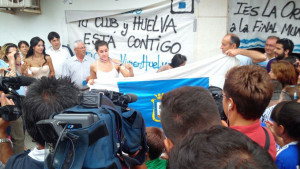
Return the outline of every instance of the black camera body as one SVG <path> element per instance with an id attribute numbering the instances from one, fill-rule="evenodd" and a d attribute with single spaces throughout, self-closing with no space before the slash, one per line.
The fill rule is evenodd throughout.
<path id="1" fill-rule="evenodd" d="M 86 112 L 78 113 L 70 112 L 62 114 L 59 112 L 51 116 L 50 119 L 42 120 L 36 123 L 39 131 L 43 138 L 47 143 L 55 144 L 59 140 L 59 136 L 66 134 L 68 130 L 77 129 L 87 127 L 100 120 L 99 119 L 98 116 L 94 114 Z M 103 90 L 98 90 L 92 89 L 94 90 L 84 92 L 79 95 L 78 100 L 78 104 L 84 107 L 91 108 L 97 108 L 101 109 L 101 107 L 105 105 L 108 106 L 118 109 L 114 106 L 120 106 L 122 112 L 128 110 L 128 103 L 134 102 L 137 100 L 137 96 L 133 94 L 125 94 L 113 91 Z"/>
<path id="2" fill-rule="evenodd" d="M 12 121 L 16 120 L 21 116 L 22 102 L 24 96 L 20 96 L 16 91 L 16 90 L 20 89 L 20 86 L 24 86 L 23 83 L 24 82 L 23 77 L 0 77 L 0 91 L 3 91 L 8 99 L 12 99 L 15 105 L 8 105 L 1 107 L 0 108 L 0 117 L 7 121 Z M 30 80 L 30 82 L 28 81 L 29 83 L 26 82 L 26 85 L 30 85 L 33 80 L 31 80 L 33 78 L 29 78 Z M 26 79 L 25 81 L 29 79 L 26 76 L 25 78 Z"/>
<path id="3" fill-rule="evenodd" d="M 65 133 L 69 130 L 87 127 L 98 121 L 100 119 L 94 114 L 88 114 L 90 113 L 82 114 L 84 113 L 80 114 L 75 113 L 77 114 L 58 114 L 56 115 L 52 118 L 44 120 L 42 120 L 36 123 L 37 126 L 40 133 L 46 142 L 52 144 L 56 144 L 59 139 L 59 136 L 64 134 Z"/>

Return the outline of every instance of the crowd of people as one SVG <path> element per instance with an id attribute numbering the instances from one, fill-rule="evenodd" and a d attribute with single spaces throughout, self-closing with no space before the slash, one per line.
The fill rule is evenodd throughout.
<path id="1" fill-rule="evenodd" d="M 149 150 L 146 154 L 146 163 L 135 168 L 159 169 L 168 168 L 172 169 L 201 168 L 264 168 L 299 169 L 300 155 L 300 84 L 300 60 L 293 52 L 294 43 L 289 39 L 271 36 L 266 39 L 265 54 L 255 50 L 240 49 L 240 38 L 234 34 L 226 34 L 222 40 L 221 49 L 223 54 L 238 60 L 241 65 L 232 67 L 226 74 L 222 94 L 222 103 L 226 120 L 221 120 L 219 110 L 211 93 L 206 88 L 187 86 L 175 89 L 164 94 L 161 101 L 161 122 L 162 128 L 150 127 L 146 128 Z M 53 112 L 57 112 L 75 105 L 78 93 L 89 89 L 87 84 L 94 85 L 94 79 L 118 78 L 120 73 L 125 77 L 134 77 L 133 67 L 130 63 L 124 64 L 120 61 L 109 56 L 109 47 L 107 42 L 99 40 L 95 42 L 95 49 L 100 58 L 96 60 L 86 55 L 86 47 L 83 41 L 75 40 L 73 50 L 61 44 L 59 34 L 55 32 L 50 32 L 47 38 L 52 46 L 46 49 L 44 40 L 38 37 L 31 38 L 29 45 L 26 41 L 20 41 L 18 45 L 11 43 L 4 44 L 1 48 L 0 73 L 2 77 L 17 76 L 22 75 L 39 79 L 25 90 L 21 88 L 18 92 L 26 96 L 23 102 L 23 116 L 12 122 L 8 122 L 0 118 L 0 160 L 3 168 L 5 163 L 7 168 L 44 168 L 45 142 L 39 133 L 35 123 L 44 119 L 48 119 Z M 177 53 L 172 59 L 170 64 L 162 66 L 157 72 L 166 71 L 186 64 L 187 57 Z M 38 145 L 33 150 L 24 152 L 24 128 Z M 1 98 L 1 106 L 14 105 L 13 101 L 8 99 L 2 93 Z M 9 125 L 11 132 L 6 132 Z M 10 134 L 11 140 L 7 139 Z"/>

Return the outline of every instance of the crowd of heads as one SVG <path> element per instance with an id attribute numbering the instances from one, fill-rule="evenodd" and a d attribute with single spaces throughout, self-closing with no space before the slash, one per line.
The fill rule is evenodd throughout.
<path id="1" fill-rule="evenodd" d="M 275 139 L 272 143 L 274 148 L 267 147 L 268 152 L 262 149 L 263 146 L 254 138 L 240 130 L 236 126 L 256 123 L 264 115 L 267 110 L 274 108 L 271 112 L 271 120 L 275 121 L 273 125 L 267 125 L 270 130 L 268 135 L 262 135 L 271 139 L 281 137 L 287 145 L 289 140 L 293 140 L 298 141 L 298 152 L 300 152 L 299 140 L 300 136 L 299 132 L 300 104 L 300 85 L 297 86 L 300 69 L 299 58 L 292 54 L 294 47 L 294 43 L 289 39 L 285 38 L 281 39 L 275 36 L 269 36 L 266 41 L 265 54 L 270 64 L 270 69 L 269 74 L 264 67 L 256 65 L 239 66 L 231 68 L 226 74 L 223 89 L 223 108 L 228 120 L 221 123 L 225 125 L 242 132 L 238 132 L 228 128 L 223 127 L 219 124 L 220 119 L 216 117 L 218 110 L 210 94 L 198 87 L 184 87 L 173 90 L 165 94 L 162 99 L 161 110 L 161 122 L 166 136 L 165 143 L 166 152 L 168 152 L 169 158 L 168 168 L 277 168 L 274 162 L 276 153 L 275 144 Z M 227 34 L 222 41 L 221 49 L 225 55 L 229 49 L 237 49 L 240 45 L 240 40 L 238 36 L 234 34 Z"/>
<path id="2" fill-rule="evenodd" d="M 266 151 L 265 151 L 258 145 L 251 140 L 245 135 L 239 132 L 226 127 L 220 126 L 215 126 L 210 129 L 199 132 L 192 133 L 186 137 L 179 143 L 174 146 L 170 153 L 169 158 L 168 169 L 185 169 L 196 168 L 194 169 L 207 168 L 214 169 L 225 168 L 234 169 L 232 168 L 259 169 L 272 169 L 276 167 L 272 159 Z"/>
<path id="3" fill-rule="evenodd" d="M 182 169 L 189 168 L 276 168 L 274 161 L 268 152 L 244 134 L 241 132 L 225 127 L 220 124 L 220 119 L 216 105 L 211 95 L 206 89 L 199 87 L 180 87 L 163 95 L 161 109 L 161 122 L 166 136 L 165 143 L 166 152 L 168 152 L 169 158 L 168 168 L 178 168 Z M 265 69 L 255 65 L 234 67 L 227 72 L 223 89 L 223 108 L 228 119 L 227 124 L 228 126 L 256 121 L 261 117 L 268 106 L 272 97 L 274 97 L 274 93 L 280 94 L 281 102 L 275 106 L 271 116 L 273 122 L 272 131 L 274 135 L 285 138 L 291 138 L 299 142 L 300 136 L 299 126 L 300 112 L 300 103 L 298 103 L 300 91 L 300 85 L 286 85 L 283 89 L 281 81 L 276 80 L 272 80 Z M 298 143 L 298 151 L 300 151 L 300 147 Z"/>

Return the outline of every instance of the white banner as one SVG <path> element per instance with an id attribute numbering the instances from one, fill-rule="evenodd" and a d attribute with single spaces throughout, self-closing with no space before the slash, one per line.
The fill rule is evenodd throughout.
<path id="1" fill-rule="evenodd" d="M 300 53 L 300 0 L 234 0 L 230 0 L 229 3 L 228 32 L 237 34 L 241 40 L 241 48 L 251 48 L 258 47 L 263 48 L 265 43 L 266 38 L 271 35 L 277 36 L 280 38 L 287 38 L 292 40 L 295 44 L 294 53 Z"/>
<path id="2" fill-rule="evenodd" d="M 129 106 L 137 110 L 141 111 L 146 122 L 146 126 L 156 126 L 160 127 L 160 107 L 159 105 L 163 94 L 168 92 L 171 90 L 184 86 L 199 86 L 207 88 L 210 86 L 216 86 L 222 88 L 224 83 L 225 78 L 224 77 L 228 70 L 235 66 L 239 66 L 239 60 L 234 57 L 226 56 L 222 54 L 214 57 L 210 57 L 206 59 L 173 69 L 168 70 L 158 73 L 142 76 L 125 78 L 113 79 L 103 81 L 95 79 L 95 84 L 91 86 L 90 85 L 91 89 L 103 89 L 125 93 L 131 93 L 136 94 L 138 98 L 137 102 L 131 103 Z"/>
<path id="3" fill-rule="evenodd" d="M 194 40 L 193 24 L 195 17 L 193 13 L 193 0 L 187 0 L 183 2 L 177 1 L 169 1 L 162 5 L 150 7 L 144 9 L 140 9 L 116 15 L 99 17 L 93 19 L 83 20 L 68 23 L 69 41 L 71 43 L 78 39 L 83 40 L 87 47 L 87 54 L 94 58 L 99 58 L 94 48 L 94 44 L 98 39 L 108 41 L 110 52 L 110 57 L 121 60 L 124 63 L 130 63 L 133 65 L 135 75 L 139 75 L 150 72 L 155 72 L 163 65 L 169 63 L 174 55 L 178 53 L 187 56 L 188 62 L 193 62 Z M 104 16 L 107 12 L 103 14 Z"/>

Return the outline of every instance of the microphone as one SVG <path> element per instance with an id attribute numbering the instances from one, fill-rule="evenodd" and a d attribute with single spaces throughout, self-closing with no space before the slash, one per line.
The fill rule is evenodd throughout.
<path id="1" fill-rule="evenodd" d="M 14 90 L 18 90 L 20 87 L 21 86 L 28 86 L 35 81 L 36 81 L 36 79 L 29 77 L 23 76 L 20 76 L 16 77 L 4 77 L 0 78 L 0 90 L 7 94 L 10 92 L 14 94 L 14 95 L 18 95 L 16 91 Z"/>
<path id="2" fill-rule="evenodd" d="M 138 98 L 137 95 L 130 93 L 125 94 L 127 95 L 123 95 L 123 98 L 126 103 L 131 103 L 136 102 Z"/>
<path id="3" fill-rule="evenodd" d="M 3 77 L 2 80 L 2 84 L 9 84 L 20 87 L 21 86 L 28 86 L 35 81 L 37 80 L 34 78 L 29 77 L 25 76 L 18 76 L 16 77 Z"/>
<path id="4" fill-rule="evenodd" d="M 129 93 L 122 95 L 123 94 L 118 92 L 112 91 L 111 91 L 104 89 L 94 89 L 91 91 L 94 91 L 103 92 L 104 94 L 105 95 L 112 100 L 115 100 L 116 96 L 116 95 L 120 95 L 118 96 L 122 99 L 121 100 L 127 103 L 131 103 L 136 102 L 138 98 L 137 95 L 133 94 L 134 93 Z"/>
<path id="5" fill-rule="evenodd" d="M 104 89 L 92 89 L 91 92 L 102 93 L 107 97 L 116 105 L 123 107 L 127 107 L 128 105 L 128 103 L 132 103 L 137 101 L 138 98 L 137 95 L 130 93 L 125 94 L 113 91 L 111 91 Z"/>

